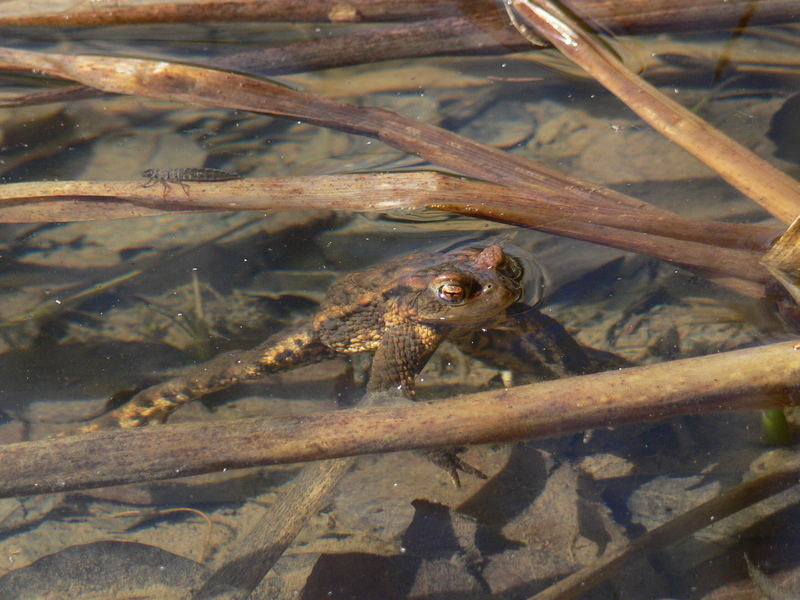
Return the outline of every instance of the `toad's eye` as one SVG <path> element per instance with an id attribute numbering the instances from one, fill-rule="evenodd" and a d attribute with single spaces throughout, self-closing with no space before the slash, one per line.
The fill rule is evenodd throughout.
<path id="1" fill-rule="evenodd" d="M 459 305 L 464 303 L 468 294 L 467 286 L 462 283 L 454 281 L 446 281 L 439 284 L 436 289 L 439 298 L 448 304 L 453 305 Z"/>

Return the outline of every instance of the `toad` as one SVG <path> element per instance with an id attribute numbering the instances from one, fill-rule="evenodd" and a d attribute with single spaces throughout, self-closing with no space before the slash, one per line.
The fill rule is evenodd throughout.
<path id="1" fill-rule="evenodd" d="M 521 296 L 523 269 L 518 259 L 505 253 L 498 244 L 482 248 L 461 248 L 445 253 L 422 252 L 394 259 L 339 278 L 332 284 L 316 315 L 271 337 L 253 349 L 226 353 L 190 369 L 187 373 L 143 390 L 102 420 L 123 427 L 136 427 L 155 420 L 162 421 L 185 402 L 248 380 L 341 355 L 374 351 L 367 392 L 393 391 L 408 398 L 414 398 L 414 379 L 437 347 L 448 338 L 469 354 L 504 368 L 519 369 L 525 361 L 513 356 L 516 348 L 535 355 L 530 364 L 560 363 L 567 366 L 543 373 L 548 378 L 582 370 L 586 365 L 581 349 L 556 322 L 529 307 L 506 314 Z M 457 483 L 456 469 L 482 475 L 450 454 L 432 453 L 435 462 L 446 468 Z M 498 350 L 484 340 L 493 331 L 497 333 Z M 536 358 L 545 346 L 550 356 Z M 98 429 L 97 422 L 86 430 Z"/>

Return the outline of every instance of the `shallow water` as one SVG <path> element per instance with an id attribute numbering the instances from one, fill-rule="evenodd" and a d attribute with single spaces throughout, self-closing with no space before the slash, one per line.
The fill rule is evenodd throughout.
<path id="1" fill-rule="evenodd" d="M 200 214 L 68 224 L 3 224 L 0 245 L 0 374 L 0 440 L 9 443 L 55 435 L 103 411 L 109 396 L 226 350 L 253 346 L 274 331 L 313 313 L 334 276 L 413 251 L 499 243 L 527 265 L 525 300 L 560 321 L 579 342 L 641 364 L 718 352 L 788 338 L 791 334 L 768 306 L 716 286 L 695 274 L 653 259 L 534 231 L 434 212 L 367 214 L 299 212 L 262 216 L 257 213 Z M 466 476 L 460 490 L 420 455 L 407 453 L 361 458 L 256 592 L 255 598 L 525 598 L 635 537 L 742 481 L 770 449 L 761 445 L 758 414 L 694 416 L 541 441 L 470 448 L 464 456 L 490 476 L 488 483 Z M 771 222 L 761 209 L 718 180 L 706 167 L 653 132 L 621 104 L 549 51 L 498 57 L 451 57 L 388 62 L 277 78 L 285 83 L 341 100 L 394 110 L 690 216 L 754 223 Z M 299 466 L 239 471 L 98 490 L 0 500 L 0 567 L 15 573 L 0 579 L 0 597 L 37 598 L 56 588 L 68 597 L 89 598 L 99 590 L 144 597 L 180 597 L 222 564 L 231 544 L 276 504 Z M 145 168 L 212 167 L 236 171 L 245 177 L 289 176 L 432 167 L 377 141 L 283 119 L 215 108 L 187 107 L 159 100 L 113 96 L 58 104 L 0 109 L 3 182 L 137 178 Z M 796 29 L 774 26 L 735 36 L 702 34 L 616 40 L 617 51 L 685 105 L 789 173 L 798 166 L 775 157 L 786 139 L 767 134 L 773 116 L 798 87 L 794 68 L 767 69 L 796 54 Z M 586 596 L 594 598 L 757 598 L 744 570 L 744 552 L 772 578 L 791 588 L 797 565 L 796 511 L 791 491 L 757 514 L 746 514 L 710 527 L 641 561 Z M 311 28 L 269 26 L 268 31 L 247 24 L 2 30 L 21 47 L 161 57 L 189 61 L 319 34 Z M 367 366 L 338 360 L 227 391 L 180 409 L 170 421 L 309 414 L 359 396 Z M 444 346 L 419 376 L 419 396 L 427 398 L 508 385 L 510 376 Z M 173 588 L 144 564 L 186 576 Z M 31 81 L 9 75 L 7 85 L 26 90 Z M 75 574 L 86 565 L 105 566 L 84 579 Z M 726 51 L 732 55 L 728 69 L 713 75 Z M 142 273 L 114 286 L 104 283 L 137 270 Z"/>

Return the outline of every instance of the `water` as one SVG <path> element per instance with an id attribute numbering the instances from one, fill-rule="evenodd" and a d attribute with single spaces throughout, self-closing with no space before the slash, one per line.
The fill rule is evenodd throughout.
<path id="1" fill-rule="evenodd" d="M 519 228 L 428 211 L 378 214 L 309 211 L 287 214 L 215 213 L 63 224 L 3 224 L 0 246 L 0 338 L 2 385 L 0 439 L 8 443 L 51 436 L 101 412 L 110 396 L 225 350 L 250 347 L 282 327 L 313 313 L 334 276 L 413 251 L 498 243 L 524 260 L 527 273 L 525 301 L 539 305 L 583 343 L 641 365 L 785 339 L 790 334 L 768 306 L 713 285 L 696 274 L 645 257 Z M 758 414 L 688 417 L 540 441 L 472 448 L 464 456 L 492 477 L 488 483 L 466 476 L 460 490 L 420 455 L 405 453 L 361 458 L 253 597 L 302 598 L 526 598 L 606 552 L 740 482 L 769 449 L 761 445 Z M 687 215 L 752 223 L 768 222 L 766 213 L 715 178 L 707 168 L 654 133 L 621 104 L 549 51 L 500 57 L 418 59 L 279 77 L 279 81 L 339 100 L 394 110 Z M 67 597 L 88 598 L 94 590 L 147 597 L 184 597 L 224 562 L 234 540 L 270 511 L 299 470 L 297 466 L 220 473 L 160 483 L 0 500 L 0 566 L 17 574 L 0 580 L 0 597 L 39 597 L 69 579 Z M 263 115 L 141 98 L 116 96 L 0 110 L 3 182 L 137 179 L 145 168 L 211 167 L 233 170 L 247 177 L 295 176 L 430 167 L 426 163 L 374 140 Z M 699 34 L 617 41 L 617 50 L 679 101 L 789 173 L 797 166 L 774 157 L 779 140 L 765 138 L 772 116 L 796 89 L 796 71 L 784 62 L 796 52 L 795 29 L 776 27 L 737 36 Z M 725 586 L 747 585 L 742 554 L 789 587 L 797 565 L 796 516 L 791 494 L 764 513 L 713 526 L 626 568 L 587 598 L 713 598 Z M 161 57 L 190 61 L 316 35 L 312 28 L 270 26 L 267 30 L 245 24 L 2 31 L 20 47 Z M 364 378 L 365 364 L 336 361 L 221 393 L 179 410 L 171 421 L 307 414 L 336 408 L 337 397 L 357 397 L 352 381 Z M 509 376 L 444 346 L 418 378 L 421 398 L 502 386 Z M 8 89 L 29 89 L 29 79 L 8 75 Z M 733 58 L 717 78 L 721 54 L 730 51 Z M 84 578 L 75 574 L 89 565 L 105 567 Z M 138 276 L 107 285 L 136 270 Z"/>

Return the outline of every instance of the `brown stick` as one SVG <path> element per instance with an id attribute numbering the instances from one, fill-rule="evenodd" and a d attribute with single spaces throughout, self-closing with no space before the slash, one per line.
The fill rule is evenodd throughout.
<path id="1" fill-rule="evenodd" d="M 109 2 L 66 2 L 62 5 L 49 3 L 41 7 L 26 0 L 9 0 L 4 2 L 0 25 L 62 25 L 71 26 L 180 22 L 233 21 L 346 22 L 364 22 L 410 20 L 496 14 L 502 11 L 493 0 L 410 0 L 404 3 L 393 0 L 303 0 L 210 0 L 187 2 L 137 2 L 133 0 Z M 621 33 L 631 33 L 718 28 L 725 29 L 739 27 L 745 18 L 750 25 L 795 21 L 799 4 L 794 0 L 760 0 L 756 5 L 750 0 L 730 0 L 724 3 L 717 0 L 639 0 L 633 4 L 612 0 L 571 0 L 570 8 L 589 22 L 596 23 L 601 29 Z"/>
<path id="2" fill-rule="evenodd" d="M 124 23 L 145 23 L 231 21 L 345 22 L 413 20 L 440 17 L 462 16 L 465 6 L 482 4 L 496 10 L 490 3 L 473 0 L 412 0 L 400 3 L 392 0 L 350 0 L 346 3 L 336 0 L 238 0 L 201 1 L 197 2 L 166 2 L 158 3 L 129 1 L 100 6 L 71 3 L 65 6 L 50 6 L 45 11 L 32 9 L 30 3 L 12 1 L 5 7 L 0 25 L 106 25 Z"/>
<path id="3" fill-rule="evenodd" d="M 566 56 L 582 67 L 655 129 L 714 169 L 722 178 L 784 222 L 791 223 L 800 213 L 800 184 L 662 93 L 626 68 L 609 50 L 588 34 L 551 0 L 513 0 L 511 10 L 522 22 L 517 24 L 523 33 L 530 27 L 535 34 L 545 37 Z"/>
<path id="4" fill-rule="evenodd" d="M 0 497 L 67 491 L 125 483 L 174 478 L 226 469 L 332 458 L 412 449 L 542 438 L 603 426 L 660 419 L 683 414 L 772 408 L 779 404 L 776 395 L 800 384 L 800 352 L 795 341 L 707 356 L 463 396 L 440 402 L 348 410 L 300 418 L 260 418 L 218 423 L 192 423 L 100 432 L 91 434 L 0 446 Z"/>

